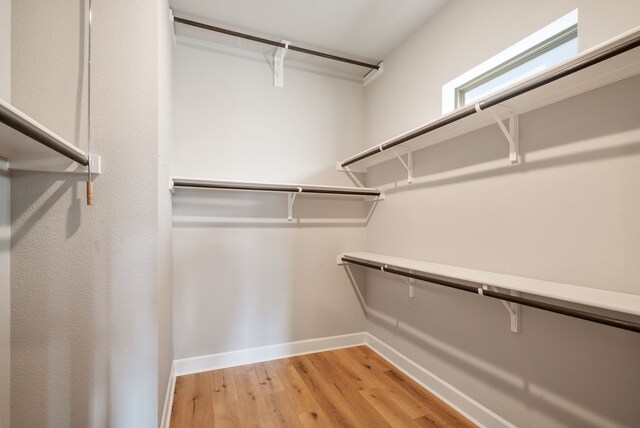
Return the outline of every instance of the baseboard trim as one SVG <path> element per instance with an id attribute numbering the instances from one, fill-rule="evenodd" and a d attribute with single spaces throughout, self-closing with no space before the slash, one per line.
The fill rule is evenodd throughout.
<path id="1" fill-rule="evenodd" d="M 366 332 L 298 341 L 234 351 L 175 360 L 175 376 L 178 376 L 219 369 L 290 357 L 300 355 L 362 345 L 366 343 Z"/>
<path id="2" fill-rule="evenodd" d="M 399 370 L 411 378 L 478 426 L 489 428 L 516 428 L 515 426 L 489 409 L 407 357 L 373 335 L 367 333 L 365 344 Z"/>
<path id="3" fill-rule="evenodd" d="M 489 428 L 516 428 L 514 425 L 407 357 L 376 337 L 365 332 L 351 334 L 292 342 L 175 360 L 172 365 L 163 414 L 161 428 L 169 428 L 176 376 L 179 376 L 261 362 L 307 354 L 362 345 L 366 345 L 387 360 L 391 364 L 442 400 L 478 426 Z"/>
<path id="4" fill-rule="evenodd" d="M 170 424 L 171 411 L 173 403 L 174 394 L 176 377 L 175 372 L 175 362 L 172 362 L 168 383 L 165 397 L 164 406 L 161 419 L 160 428 L 169 428 Z"/>

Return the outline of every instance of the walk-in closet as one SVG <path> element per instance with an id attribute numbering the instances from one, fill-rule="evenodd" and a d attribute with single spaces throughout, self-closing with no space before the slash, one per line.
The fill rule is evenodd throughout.
<path id="1" fill-rule="evenodd" d="M 633 0 L 408 0 L 404 1 L 216 0 L 0 0 L 0 428 L 157 428 L 341 427 L 634 428 L 640 426 L 640 109 L 640 2 Z"/>

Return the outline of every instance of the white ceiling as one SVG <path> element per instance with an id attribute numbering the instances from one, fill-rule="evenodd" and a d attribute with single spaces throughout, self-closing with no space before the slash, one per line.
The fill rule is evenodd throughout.
<path id="1" fill-rule="evenodd" d="M 171 0 L 170 4 L 177 15 L 203 18 L 205 22 L 278 40 L 285 39 L 297 45 L 317 49 L 336 54 L 341 53 L 354 58 L 373 61 L 382 60 L 397 46 L 449 0 Z"/>

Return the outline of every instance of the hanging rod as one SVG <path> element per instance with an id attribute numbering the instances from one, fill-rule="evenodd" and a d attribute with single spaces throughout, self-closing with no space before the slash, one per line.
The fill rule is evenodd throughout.
<path id="1" fill-rule="evenodd" d="M 640 46 L 640 31 L 636 29 L 619 38 L 610 44 L 586 52 L 574 59 L 544 73 L 527 80 L 516 86 L 498 93 L 472 105 L 459 109 L 447 115 L 437 119 L 416 130 L 366 150 L 344 161 L 340 164 L 343 168 L 381 152 L 458 121 L 538 88 L 553 82 Z"/>
<path id="2" fill-rule="evenodd" d="M 614 327 L 635 332 L 640 333 L 640 324 L 625 320 L 607 316 L 569 308 L 536 300 L 490 290 L 483 288 L 483 284 L 476 282 L 420 273 L 409 272 L 393 268 L 386 265 L 366 262 L 346 256 L 342 256 L 341 259 L 343 263 L 349 263 L 405 277 L 440 285 L 451 288 L 500 300 L 507 301 L 543 310 Z"/>
<path id="3" fill-rule="evenodd" d="M 180 17 L 174 15 L 174 22 L 199 28 L 211 31 L 225 34 L 257 42 L 283 48 L 287 47 L 284 43 L 236 31 L 226 29 Z M 342 57 L 289 44 L 287 50 L 295 51 L 311 55 L 325 58 L 358 66 L 376 70 L 380 70 L 380 66 Z"/>
<path id="4" fill-rule="evenodd" d="M 172 178 L 172 187 L 220 189 L 229 190 L 262 191 L 273 192 L 298 193 L 324 194 L 379 197 L 382 193 L 380 190 L 371 188 L 363 188 L 336 186 L 323 186 L 300 184 L 293 184 L 250 182 L 219 180 L 206 180 L 186 178 Z"/>
<path id="5" fill-rule="evenodd" d="M 89 157 L 86 153 L 69 143 L 11 105 L 0 99 L 0 122 L 28 137 L 83 166 L 88 166 L 89 162 Z"/>

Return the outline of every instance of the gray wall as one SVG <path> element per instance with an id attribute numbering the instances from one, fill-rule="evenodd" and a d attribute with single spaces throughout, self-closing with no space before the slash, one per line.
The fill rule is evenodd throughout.
<path id="1" fill-rule="evenodd" d="M 289 224 L 273 223 L 286 219 L 286 195 L 238 192 L 178 191 L 174 200 L 174 224 L 174 337 L 176 359 L 266 345 L 357 332 L 364 329 L 364 316 L 347 278 L 335 262 L 336 254 L 347 248 L 364 248 L 366 207 L 363 203 L 329 198 L 298 198 L 293 215 L 301 220 Z M 335 161 L 363 148 L 364 91 L 361 83 L 285 68 L 285 88 L 273 87 L 271 68 L 266 62 L 235 55 L 224 55 L 208 48 L 178 45 L 175 54 L 174 146 L 172 160 L 173 175 L 227 179 L 350 185 L 350 181 L 335 170 Z M 359 219 L 359 226 L 348 222 Z"/>
<path id="2" fill-rule="evenodd" d="M 95 182 L 96 206 L 85 206 L 83 176 L 24 172 L 12 174 L 12 263 L 11 282 L 12 342 L 11 427 L 157 427 L 158 407 L 158 175 L 158 3 L 148 0 L 133 2 L 117 0 L 93 3 L 92 127 L 94 152 L 102 156 L 105 171 Z M 12 20 L 13 37 L 12 92 L 14 104 L 69 140 L 86 147 L 86 82 L 83 77 L 86 58 L 80 54 L 84 13 L 78 1 L 57 2 L 22 1 L 13 3 Z"/>
<path id="3" fill-rule="evenodd" d="M 367 228 L 367 249 L 373 252 L 604 289 L 640 294 L 637 282 L 640 271 L 640 186 L 640 125 L 635 104 L 640 94 L 640 78 L 634 78 L 522 116 L 520 126 L 522 165 L 508 166 L 506 140 L 494 126 L 415 153 L 416 183 L 406 187 L 406 174 L 395 160 L 370 169 L 366 183 L 391 189 Z M 367 288 L 368 317 L 367 330 L 509 421 L 520 427 L 633 427 L 639 419 L 640 373 L 635 369 L 640 351 L 640 337 L 631 333 L 527 308 L 522 310 L 522 332 L 516 335 L 509 332 L 508 315 L 500 303 L 435 287 L 419 286 L 414 300 L 408 299 L 405 283 L 382 274 L 369 274 Z M 588 48 L 640 23 L 640 3 L 628 1 L 481 2 L 453 1 L 385 61 L 385 73 L 367 88 L 367 144 L 376 143 L 441 115 L 441 85 L 578 6 L 580 48 Z M 497 22 L 478 31 L 476 23 Z"/>

